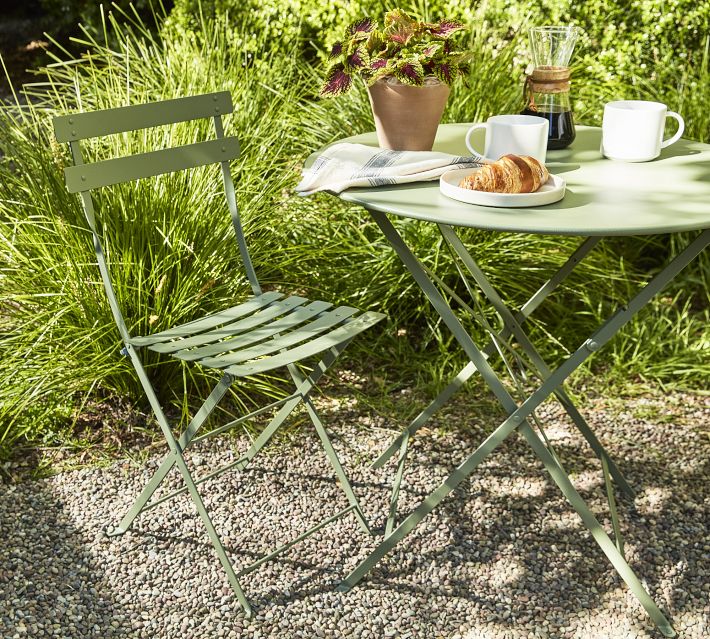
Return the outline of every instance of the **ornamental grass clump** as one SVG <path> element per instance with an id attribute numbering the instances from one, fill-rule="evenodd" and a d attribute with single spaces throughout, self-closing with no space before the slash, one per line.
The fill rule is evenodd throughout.
<path id="1" fill-rule="evenodd" d="M 451 85 L 458 76 L 468 75 L 470 54 L 457 49 L 451 41 L 454 35 L 465 30 L 465 26 L 460 22 L 449 20 L 433 23 L 419 21 L 400 10 L 385 13 L 383 29 L 379 29 L 377 23 L 368 17 L 351 24 L 346 30 L 344 37 L 333 45 L 325 82 L 321 90 L 321 95 L 331 97 L 346 93 L 352 86 L 355 77 L 360 75 L 369 87 L 379 80 L 389 76 L 409 86 L 423 86 L 427 78 L 434 78 L 447 85 Z"/>

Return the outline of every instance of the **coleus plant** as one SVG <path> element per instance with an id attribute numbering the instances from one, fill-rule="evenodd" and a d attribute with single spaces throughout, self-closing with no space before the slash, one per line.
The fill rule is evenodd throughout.
<path id="1" fill-rule="evenodd" d="M 330 62 L 321 95 L 329 97 L 343 94 L 351 88 L 355 77 L 362 77 L 368 86 L 387 76 L 392 76 L 404 84 L 421 87 L 427 77 L 433 76 L 450 86 L 456 78 L 468 74 L 470 54 L 456 49 L 451 42 L 452 36 L 465 29 L 464 25 L 451 19 L 435 23 L 421 22 L 398 9 L 385 13 L 384 26 L 380 31 L 376 22 L 367 17 L 352 24 L 347 28 L 344 38 L 333 45 L 329 58 Z"/>

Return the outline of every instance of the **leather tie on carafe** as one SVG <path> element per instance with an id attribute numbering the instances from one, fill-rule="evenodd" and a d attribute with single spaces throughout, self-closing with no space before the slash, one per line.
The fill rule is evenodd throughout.
<path id="1" fill-rule="evenodd" d="M 569 67 L 540 66 L 533 69 L 532 73 L 526 76 L 524 87 L 525 102 L 529 105 L 529 108 L 535 108 L 534 95 L 536 93 L 553 94 L 569 92 L 571 72 Z"/>

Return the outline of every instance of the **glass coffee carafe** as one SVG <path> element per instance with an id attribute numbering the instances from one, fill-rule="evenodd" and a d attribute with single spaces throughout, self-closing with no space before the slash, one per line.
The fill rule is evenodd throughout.
<path id="1" fill-rule="evenodd" d="M 534 66 L 532 73 L 526 78 L 525 89 L 525 98 L 526 106 L 522 114 L 543 117 L 549 121 L 548 143 L 547 150 L 564 149 L 575 139 L 575 130 L 570 100 L 570 75 L 569 62 L 579 35 L 579 28 L 572 26 L 532 27 L 529 33 Z"/>

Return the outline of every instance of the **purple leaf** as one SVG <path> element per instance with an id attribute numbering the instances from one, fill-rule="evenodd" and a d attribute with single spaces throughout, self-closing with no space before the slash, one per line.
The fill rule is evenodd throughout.
<path id="1" fill-rule="evenodd" d="M 443 63 L 438 65 L 437 65 L 434 71 L 435 74 L 438 79 L 443 82 L 450 85 L 453 81 L 452 70 L 451 66 L 447 63 Z"/>
<path id="2" fill-rule="evenodd" d="M 420 86 L 423 84 L 424 76 L 424 71 L 421 64 L 414 62 L 405 61 L 398 65 L 396 76 L 400 81 L 410 85 Z"/>
<path id="3" fill-rule="evenodd" d="M 329 56 L 329 60 L 337 57 L 341 55 L 343 50 L 343 46 L 341 42 L 336 42 L 333 46 Z"/>
<path id="4" fill-rule="evenodd" d="M 350 36 L 360 33 L 368 33 L 373 30 L 374 24 L 371 18 L 365 17 L 353 23 L 348 27 L 347 32 Z"/>
<path id="5" fill-rule="evenodd" d="M 344 66 L 341 64 L 335 64 L 329 71 L 327 75 L 325 84 L 321 90 L 321 95 L 328 97 L 340 95 L 346 92 L 350 89 L 352 82 L 352 77 L 344 71 Z"/>
<path id="6" fill-rule="evenodd" d="M 377 70 L 383 68 L 388 65 L 386 64 L 389 62 L 385 59 L 383 59 L 379 58 L 381 59 L 376 59 L 371 63 L 370 68 L 373 70 Z"/>
<path id="7" fill-rule="evenodd" d="M 416 69 L 412 64 L 407 63 L 402 66 L 401 71 L 403 74 L 412 79 L 415 80 L 420 78 L 420 76 Z"/>
<path id="8" fill-rule="evenodd" d="M 434 26 L 431 30 L 432 35 L 443 38 L 448 38 L 455 33 L 465 28 L 464 25 L 456 21 L 448 20 L 444 20 Z"/>
<path id="9" fill-rule="evenodd" d="M 347 57 L 347 65 L 352 68 L 357 68 L 365 66 L 365 61 L 362 54 L 363 53 L 359 47 L 351 55 Z"/>

